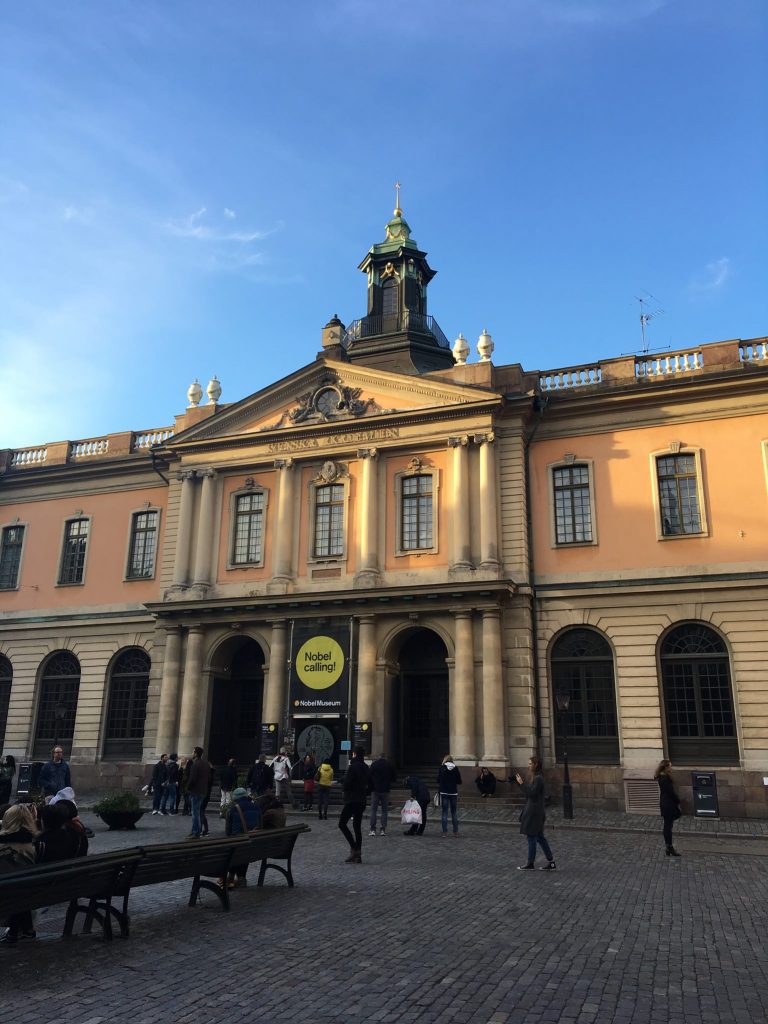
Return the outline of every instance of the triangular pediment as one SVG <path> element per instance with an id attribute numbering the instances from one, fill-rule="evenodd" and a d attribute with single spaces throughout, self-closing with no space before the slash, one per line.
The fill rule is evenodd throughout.
<path id="1" fill-rule="evenodd" d="M 378 418 L 432 412 L 452 407 L 499 403 L 499 393 L 482 388 L 427 379 L 422 377 L 368 368 L 325 359 L 320 359 L 277 382 L 221 410 L 211 417 L 177 434 L 171 444 L 205 441 L 250 435 L 261 435 L 316 426 L 336 425 L 340 427 L 359 425 Z"/>

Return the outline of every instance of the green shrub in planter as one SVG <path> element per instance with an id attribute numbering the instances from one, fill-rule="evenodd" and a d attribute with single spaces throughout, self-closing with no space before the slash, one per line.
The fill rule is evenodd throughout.
<path id="1" fill-rule="evenodd" d="M 138 797 L 132 791 L 120 791 L 108 795 L 104 797 L 97 803 L 92 808 L 93 813 L 99 815 L 110 812 L 135 812 L 140 810 L 140 805 Z"/>

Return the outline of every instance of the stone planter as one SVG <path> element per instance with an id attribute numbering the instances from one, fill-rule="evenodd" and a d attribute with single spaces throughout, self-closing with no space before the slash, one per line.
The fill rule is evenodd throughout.
<path id="1" fill-rule="evenodd" d="M 133 811 L 114 810 L 110 811 L 102 811 L 96 815 L 107 825 L 109 830 L 135 829 L 137 823 L 146 811 L 143 810 Z"/>

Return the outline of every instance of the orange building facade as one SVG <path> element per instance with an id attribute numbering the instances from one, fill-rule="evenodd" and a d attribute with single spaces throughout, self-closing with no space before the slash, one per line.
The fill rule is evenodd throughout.
<path id="1" fill-rule="evenodd" d="M 46 758 L 55 739 L 64 745 L 79 785 L 136 786 L 159 754 L 204 745 L 216 763 L 233 756 L 243 765 L 281 739 L 343 764 L 348 742 L 363 735 L 404 768 L 435 766 L 448 750 L 467 769 L 488 764 L 501 779 L 538 750 L 554 784 L 567 749 L 577 805 L 638 810 L 653 802 L 652 772 L 663 755 L 681 769 L 716 769 L 722 814 L 768 816 L 768 719 L 764 663 L 768 645 L 768 341 L 715 343 L 657 357 L 631 357 L 542 372 L 494 362 L 491 336 L 481 334 L 478 361 L 469 361 L 463 338 L 450 347 L 426 307 L 427 286 L 433 274 L 399 210 L 361 265 L 368 284 L 368 313 L 347 327 L 335 317 L 322 329 L 322 351 L 296 373 L 227 405 L 214 378 L 206 405 L 193 384 L 187 410 L 167 427 L 0 452 L 0 734 L 3 750 L 23 759 Z"/>

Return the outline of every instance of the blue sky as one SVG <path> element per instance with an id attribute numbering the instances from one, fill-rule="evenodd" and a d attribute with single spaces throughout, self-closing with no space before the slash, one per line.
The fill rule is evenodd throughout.
<path id="1" fill-rule="evenodd" d="M 438 275 L 430 287 L 430 310 L 451 340 L 461 331 L 474 343 L 485 326 L 496 340 L 495 362 L 545 369 L 631 352 L 640 345 L 637 296 L 649 291 L 666 312 L 651 324 L 651 344 L 676 348 L 714 340 L 767 334 L 766 267 L 768 140 L 768 7 L 763 0 L 394 0 L 294 0 L 290 3 L 109 0 L 27 1 L 0 8 L 0 448 L 170 424 L 183 411 L 189 382 L 219 375 L 225 402 L 238 400 L 313 360 L 320 346 L 320 328 L 335 311 L 346 322 L 365 313 L 365 280 L 356 267 L 392 213 L 394 181 L 401 180 L 403 211 Z"/>

